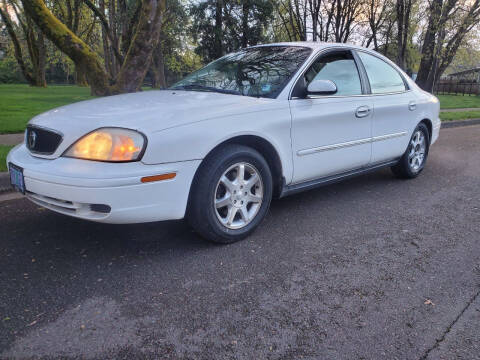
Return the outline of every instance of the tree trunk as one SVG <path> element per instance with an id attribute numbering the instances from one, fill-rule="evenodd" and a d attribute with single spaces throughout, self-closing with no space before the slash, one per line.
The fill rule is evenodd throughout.
<path id="1" fill-rule="evenodd" d="M 422 47 L 422 55 L 418 73 L 417 75 L 416 82 L 422 89 L 428 91 L 428 80 L 432 67 L 436 42 L 436 35 L 438 31 L 440 15 L 441 15 L 443 0 L 433 0 L 430 9 L 430 18 L 424 40 Z"/>
<path id="2" fill-rule="evenodd" d="M 216 0 L 215 19 L 215 27 L 214 50 L 214 54 L 216 58 L 220 58 L 223 54 L 222 31 L 223 32 L 222 26 L 223 20 L 222 12 L 223 10 L 223 0 Z"/>
<path id="3" fill-rule="evenodd" d="M 142 3 L 140 0 L 136 0 L 135 10 L 133 14 L 128 22 L 128 24 L 124 24 L 124 30 L 122 34 L 121 43 L 121 48 L 124 54 L 127 53 L 133 38 L 133 36 L 136 31 L 137 24 L 135 19 L 138 19 L 142 7 Z"/>
<path id="4" fill-rule="evenodd" d="M 87 87 L 88 85 L 88 83 L 85 70 L 84 67 L 80 66 L 75 66 L 75 84 L 78 86 L 83 87 Z"/>
<path id="5" fill-rule="evenodd" d="M 312 22 L 312 39 L 314 42 L 317 41 L 317 35 L 318 19 L 317 4 L 317 0 L 310 0 L 308 1 Z"/>
<path id="6" fill-rule="evenodd" d="M 166 88 L 166 82 L 165 73 L 164 60 L 163 47 L 160 40 L 153 54 L 153 59 L 151 68 L 153 75 L 153 81 L 152 88 Z"/>
<path id="7" fill-rule="evenodd" d="M 36 43 L 37 51 L 37 59 L 32 59 L 32 62 L 35 61 L 34 69 L 35 79 L 35 86 L 42 87 L 47 87 L 46 78 L 46 50 L 44 38 L 42 31 L 38 31 Z"/>
<path id="8" fill-rule="evenodd" d="M 250 9 L 250 0 L 243 0 L 242 11 L 242 47 L 245 48 L 248 46 L 249 34 L 249 29 L 248 20 Z"/>
<path id="9" fill-rule="evenodd" d="M 401 69 L 405 69 L 406 41 L 406 36 L 404 35 L 408 33 L 408 27 L 409 21 L 406 8 L 409 5 L 404 2 L 407 0 L 397 0 L 396 4 L 397 26 L 397 64 Z"/>
<path id="10" fill-rule="evenodd" d="M 14 55 L 17 62 L 24 77 L 30 85 L 35 86 L 35 80 L 33 76 L 27 67 L 24 61 L 20 44 L 7 11 L 2 10 L 2 8 L 0 5 L 0 16 L 5 24 L 9 35 L 12 41 L 14 48 Z"/>
<path id="11" fill-rule="evenodd" d="M 102 24 L 103 24 L 101 33 L 102 35 L 102 41 L 105 67 L 107 71 L 111 78 L 114 78 L 114 70 L 112 65 L 112 61 L 110 56 L 111 54 L 108 40 L 110 32 L 107 22 L 105 18 L 105 0 L 99 0 L 99 14 L 95 14 L 103 19 Z"/>
<path id="12" fill-rule="evenodd" d="M 165 9 L 165 0 L 144 0 L 139 19 L 136 32 L 134 37 L 116 80 L 116 82 L 112 87 L 112 93 L 134 92 L 139 90 L 146 74 L 150 66 L 153 52 L 158 43 L 161 31 L 162 23 L 162 19 Z"/>
<path id="13" fill-rule="evenodd" d="M 118 49 L 118 43 L 116 21 L 116 10 L 115 1 L 110 0 L 109 3 L 109 9 L 108 13 L 109 17 L 111 41 L 110 53 L 110 58 L 112 62 L 112 77 L 115 79 L 120 69 L 121 64 L 117 60 L 114 55 L 114 49 Z"/>
<path id="14" fill-rule="evenodd" d="M 423 89 L 429 92 L 433 92 L 433 88 L 436 81 L 440 55 L 443 44 L 445 37 L 445 31 L 443 28 L 438 36 L 437 44 L 430 69 L 426 80 L 423 85 Z"/>
<path id="15" fill-rule="evenodd" d="M 67 85 L 69 84 L 69 80 L 70 72 L 69 66 L 67 66 L 65 74 L 66 74 L 65 83 Z"/>

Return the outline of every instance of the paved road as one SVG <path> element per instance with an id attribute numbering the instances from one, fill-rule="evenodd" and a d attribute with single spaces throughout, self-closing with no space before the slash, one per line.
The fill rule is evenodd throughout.
<path id="1" fill-rule="evenodd" d="M 201 240 L 181 222 L 157 223 L 144 225 L 114 226 L 87 223 L 42 210 L 22 199 L 1 202 L 0 293 L 0 358 L 49 357 L 78 358 L 248 359 L 480 359 L 480 126 L 441 130 L 441 140 L 432 148 L 427 169 L 418 179 L 411 181 L 395 180 L 388 170 L 276 201 L 262 227 L 248 240 L 228 246 L 215 246 Z"/>

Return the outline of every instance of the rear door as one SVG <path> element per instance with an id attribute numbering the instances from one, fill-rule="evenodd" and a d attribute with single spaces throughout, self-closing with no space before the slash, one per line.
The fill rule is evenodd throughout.
<path id="1" fill-rule="evenodd" d="M 298 183 L 348 171 L 368 165 L 371 157 L 371 134 L 373 103 L 372 98 L 367 93 L 355 59 L 351 50 L 339 49 L 341 50 L 330 50 L 326 53 L 319 55 L 298 80 L 291 95 L 290 105 L 292 118 L 292 144 L 294 168 L 293 183 Z M 337 85 L 337 94 L 324 96 L 306 94 L 306 88 L 313 79 L 330 80 Z"/>
<path id="2" fill-rule="evenodd" d="M 359 50 L 357 53 L 366 71 L 374 103 L 374 109 L 372 129 L 372 163 L 377 163 L 395 159 L 399 157 L 403 154 L 407 147 L 410 136 L 409 129 L 411 125 L 411 120 L 416 110 L 416 105 L 412 91 L 408 91 L 408 85 L 399 72 L 395 68 L 379 57 L 372 54 Z"/>

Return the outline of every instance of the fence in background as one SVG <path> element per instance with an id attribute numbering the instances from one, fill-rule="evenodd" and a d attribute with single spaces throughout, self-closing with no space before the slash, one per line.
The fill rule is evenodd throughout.
<path id="1" fill-rule="evenodd" d="M 442 79 L 438 81 L 434 88 L 434 94 L 445 94 L 468 95 L 480 95 L 480 83 L 475 81 L 466 81 L 455 79 L 446 79 Z"/>

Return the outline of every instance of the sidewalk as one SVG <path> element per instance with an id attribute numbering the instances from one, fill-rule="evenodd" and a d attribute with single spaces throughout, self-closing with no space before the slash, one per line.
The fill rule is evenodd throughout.
<path id="1" fill-rule="evenodd" d="M 440 112 L 458 112 L 475 111 L 480 111 L 480 108 L 454 108 L 452 109 L 441 109 Z"/>
<path id="2" fill-rule="evenodd" d="M 17 133 L 13 134 L 0 134 L 0 145 L 10 145 L 8 146 L 16 145 L 22 142 L 23 142 L 24 137 L 24 133 Z"/>

